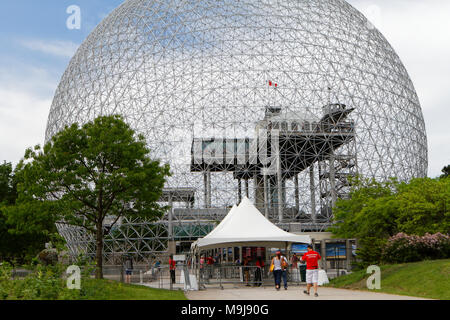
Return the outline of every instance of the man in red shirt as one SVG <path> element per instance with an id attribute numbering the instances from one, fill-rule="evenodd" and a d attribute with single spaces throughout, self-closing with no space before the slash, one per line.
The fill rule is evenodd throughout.
<path id="1" fill-rule="evenodd" d="M 303 256 L 301 260 L 306 261 L 307 267 L 306 274 L 307 286 L 307 290 L 303 290 L 305 294 L 310 295 L 310 291 L 312 284 L 314 287 L 315 297 L 318 297 L 318 274 L 319 270 L 318 261 L 322 258 L 318 252 L 314 251 L 311 245 L 308 245 L 308 250 Z"/>
<path id="2" fill-rule="evenodd" d="M 207 277 L 208 279 L 212 278 L 213 274 L 213 266 L 215 261 L 211 254 L 210 254 L 206 260 L 207 266 Z"/>
<path id="3" fill-rule="evenodd" d="M 256 261 L 256 266 L 257 268 L 255 270 L 255 286 L 262 286 L 262 269 L 263 269 L 265 265 L 263 260 L 262 257 L 258 257 Z"/>
<path id="4" fill-rule="evenodd" d="M 172 284 L 175 284 L 176 280 L 175 282 L 176 262 L 173 258 L 173 255 L 170 255 L 169 264 L 171 280 Z"/>
<path id="5" fill-rule="evenodd" d="M 215 261 L 213 257 L 211 256 L 212 255 L 208 256 L 207 260 L 207 264 L 209 265 L 213 265 Z"/>

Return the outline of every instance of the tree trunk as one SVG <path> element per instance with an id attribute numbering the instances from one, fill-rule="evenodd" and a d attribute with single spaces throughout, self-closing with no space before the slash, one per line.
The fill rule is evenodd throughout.
<path id="1" fill-rule="evenodd" d="M 96 238 L 96 260 L 97 264 L 96 271 L 96 279 L 103 279 L 103 222 L 101 221 L 97 223 Z"/>

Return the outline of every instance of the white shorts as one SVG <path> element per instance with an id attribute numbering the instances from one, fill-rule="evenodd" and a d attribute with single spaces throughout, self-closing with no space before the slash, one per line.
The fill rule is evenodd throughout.
<path id="1" fill-rule="evenodd" d="M 312 270 L 306 270 L 306 280 L 307 284 L 309 284 L 318 283 L 318 279 L 319 271 L 318 269 L 314 269 Z"/>

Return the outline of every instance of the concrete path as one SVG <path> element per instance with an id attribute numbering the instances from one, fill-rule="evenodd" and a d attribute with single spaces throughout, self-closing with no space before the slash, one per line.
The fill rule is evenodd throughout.
<path id="1" fill-rule="evenodd" d="M 192 291 L 187 293 L 186 296 L 189 300 L 425 300 L 420 298 L 379 293 L 331 288 L 319 288 L 319 297 L 315 299 L 314 295 L 308 296 L 303 293 L 304 287 L 296 287 L 292 287 L 287 290 L 282 289 L 278 291 L 271 287 L 261 288 L 249 288 L 227 289 L 222 290 L 217 288 L 198 291 Z"/>

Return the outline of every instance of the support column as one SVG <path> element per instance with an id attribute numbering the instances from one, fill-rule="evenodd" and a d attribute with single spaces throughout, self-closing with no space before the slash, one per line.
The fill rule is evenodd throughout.
<path id="1" fill-rule="evenodd" d="M 205 171 L 204 174 L 204 179 L 205 197 L 205 208 L 210 208 L 211 206 L 211 174 L 209 171 Z"/>
<path id="2" fill-rule="evenodd" d="M 269 218 L 269 212 L 268 193 L 268 188 L 267 175 L 266 168 L 263 168 L 264 189 L 264 206 L 265 216 L 268 220 Z"/>
<path id="3" fill-rule="evenodd" d="M 282 223 L 283 221 L 283 209 L 284 205 L 283 200 L 282 179 L 282 178 L 281 157 L 279 145 L 277 147 L 277 179 L 278 199 L 278 210 L 279 222 Z"/>
<path id="4" fill-rule="evenodd" d="M 316 224 L 316 202 L 315 189 L 314 170 L 314 164 L 310 166 L 310 186 L 311 206 L 311 216 L 314 224 L 315 222 Z"/>
<path id="5" fill-rule="evenodd" d="M 295 174 L 294 176 L 295 194 L 295 207 L 298 215 L 299 213 L 299 187 L 298 174 Z"/>
<path id="6" fill-rule="evenodd" d="M 169 205 L 168 222 L 168 235 L 170 240 L 173 241 L 173 207 L 172 194 L 169 190 Z"/>
<path id="7" fill-rule="evenodd" d="M 170 206 L 168 217 L 168 250 L 169 254 L 176 254 L 176 242 L 174 241 L 173 226 L 173 204 L 172 195 L 170 191 L 169 192 L 169 208 Z"/>
<path id="8" fill-rule="evenodd" d="M 211 172 L 208 172 L 208 207 L 211 208 L 212 198 L 211 181 Z"/>
<path id="9" fill-rule="evenodd" d="M 176 242 L 171 240 L 168 243 L 168 253 L 171 254 L 175 255 L 176 253 Z"/>
<path id="10" fill-rule="evenodd" d="M 204 204 L 205 208 L 208 208 L 208 183 L 207 172 L 205 171 L 203 172 L 204 188 Z"/>
<path id="11" fill-rule="evenodd" d="M 246 197 L 249 198 L 249 188 L 248 179 L 245 179 L 245 187 Z"/>
<path id="12" fill-rule="evenodd" d="M 325 240 L 321 240 L 320 246 L 321 246 L 320 250 L 320 254 L 322 258 L 322 267 L 327 273 L 328 269 L 328 268 L 326 256 L 326 242 Z"/>
<path id="13" fill-rule="evenodd" d="M 238 200 L 239 204 L 241 203 L 242 199 L 242 183 L 240 177 L 238 180 Z"/>
<path id="14" fill-rule="evenodd" d="M 347 271 L 351 271 L 352 253 L 352 248 L 351 241 L 347 239 L 346 242 L 346 269 Z"/>
<path id="15" fill-rule="evenodd" d="M 335 167 L 335 156 L 333 152 L 330 157 L 329 164 L 330 178 L 330 189 L 332 204 L 332 206 L 333 208 L 336 203 L 337 199 L 336 184 Z"/>
<path id="16" fill-rule="evenodd" d="M 259 176 L 255 171 L 253 180 L 254 182 L 254 202 L 256 207 L 261 211 L 265 210 L 264 209 L 265 196 L 264 195 L 264 176 Z"/>

